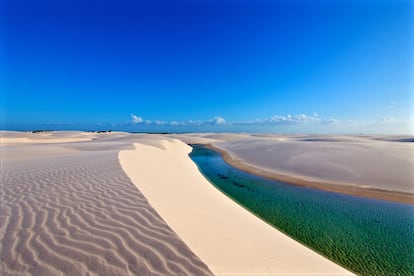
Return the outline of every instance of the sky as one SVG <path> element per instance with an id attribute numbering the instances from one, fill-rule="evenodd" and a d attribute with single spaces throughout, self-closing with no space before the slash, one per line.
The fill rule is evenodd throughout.
<path id="1" fill-rule="evenodd" d="M 1 129 L 14 130 L 53 129 L 148 131 L 161 132 L 209 132 L 340 133 L 414 133 L 414 2 L 407 0 L 305 0 L 281 1 L 273 0 L 239 1 L 221 0 L 143 1 L 121 0 L 115 1 L 81 0 L 3 0 L 1 10 L 0 74 L 1 80 Z"/>

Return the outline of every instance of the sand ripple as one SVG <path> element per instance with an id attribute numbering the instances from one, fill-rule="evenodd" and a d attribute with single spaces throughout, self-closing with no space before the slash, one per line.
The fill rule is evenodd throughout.
<path id="1" fill-rule="evenodd" d="M 64 273 L 74 275 L 96 274 L 103 275 L 119 275 L 132 274 L 136 275 L 161 274 L 175 275 L 180 274 L 201 275 L 212 274 L 200 260 L 166 224 L 138 190 L 121 168 L 115 151 L 73 151 L 60 155 L 39 155 L 29 158 L 19 158 L 10 160 L 2 155 L 0 201 L 0 227 L 1 251 L 0 275 L 17 274 L 55 275 Z M 47 149 L 45 145 L 34 146 L 13 150 L 21 153 L 14 156 L 22 156 L 33 148 L 37 147 L 35 152 L 42 152 L 42 148 Z"/>

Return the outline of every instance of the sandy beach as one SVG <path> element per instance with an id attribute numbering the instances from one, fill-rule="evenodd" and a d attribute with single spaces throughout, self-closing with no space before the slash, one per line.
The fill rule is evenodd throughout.
<path id="1" fill-rule="evenodd" d="M 319 136 L 305 135 L 301 136 L 275 135 L 223 134 L 184 134 L 186 135 L 171 135 L 188 143 L 198 143 L 208 145 L 221 153 L 226 162 L 238 168 L 260 176 L 293 184 L 342 193 L 405 203 L 414 204 L 414 174 L 412 168 L 414 168 L 414 145 L 411 137 L 399 136 Z"/>
<path id="2" fill-rule="evenodd" d="M 159 135 L 145 135 L 121 133 L 87 133 L 75 132 L 27 133 L 2 131 L 0 135 L 1 141 L 1 251 L 0 271 L 2 275 L 17 274 L 43 274 L 54 275 L 64 273 L 79 274 L 200 275 L 214 274 L 219 275 L 287 275 L 345 275 L 349 272 L 273 228 L 235 203 L 213 187 L 201 174 L 188 156 L 192 148 L 178 140 Z"/>

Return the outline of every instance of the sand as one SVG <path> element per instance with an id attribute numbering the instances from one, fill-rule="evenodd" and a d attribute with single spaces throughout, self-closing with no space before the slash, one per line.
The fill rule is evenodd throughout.
<path id="1" fill-rule="evenodd" d="M 285 235 L 256 217 L 220 192 L 203 177 L 187 154 L 193 149 L 179 140 L 162 140 L 158 146 L 151 146 L 135 143 L 135 150 L 125 150 L 120 152 L 119 156 L 121 165 L 136 186 L 147 198 L 150 204 L 158 211 L 160 215 L 171 227 L 209 267 L 214 274 L 221 275 L 349 275 L 349 272 Z"/>
<path id="2" fill-rule="evenodd" d="M 222 153 L 225 160 L 232 165 L 248 172 L 276 180 L 280 180 L 288 183 L 348 194 L 399 202 L 414 204 L 414 145 L 412 137 L 390 136 L 317 136 L 306 135 L 298 136 L 277 135 L 219 134 L 194 134 L 190 135 L 177 135 L 173 136 L 189 143 L 199 143 L 208 144 Z"/>
<path id="3" fill-rule="evenodd" d="M 3 145 L 24 144 L 53 143 L 64 143 L 82 141 L 86 141 L 90 140 L 95 139 L 97 134 L 91 132 L 69 131 L 58 131 L 60 132 L 49 131 L 36 133 L 28 132 L 6 131 L 0 131 L 0 144 Z"/>
<path id="4" fill-rule="evenodd" d="M 58 133 L 48 137 L 42 135 L 3 133 L 1 148 L 0 230 L 0 275 L 58 275 L 62 274 L 79 275 L 205 275 L 212 274 L 207 267 L 166 223 L 124 172 L 119 164 L 118 153 L 121 149 L 133 148 L 130 135 L 122 134 L 101 135 L 93 134 L 80 135 L 89 138 L 81 142 L 79 133 Z M 144 136 L 140 136 L 141 141 L 149 140 Z M 2 142 L 7 138 L 7 145 Z"/>
<path id="5" fill-rule="evenodd" d="M 158 135 L 144 135 L 120 133 L 88 133 L 76 132 L 26 133 L 1 131 L 0 241 L 0 275 L 24 274 L 41 275 L 73 274 L 124 275 L 205 275 L 213 273 L 220 275 L 278 275 L 282 274 L 345 275 L 349 272 L 288 237 L 262 221 L 235 203 L 213 187 L 201 174 L 188 155 L 191 148 L 182 142 Z M 213 138 L 205 137 L 204 142 L 217 141 Z"/>
<path id="6" fill-rule="evenodd" d="M 183 142 L 208 144 L 222 152 L 226 160 L 239 168 L 272 178 L 285 180 L 295 184 L 389 200 L 413 203 L 413 185 L 414 150 L 411 137 L 367 136 L 305 136 L 230 134 L 145 135 L 120 133 L 47 132 L 43 133 L 29 133 L 0 131 L 1 174 L 0 199 L 0 271 L 1 275 L 18 274 L 54 275 L 63 273 L 76 274 L 124 275 L 129 274 L 150 275 L 207 275 L 212 273 L 220 275 L 345 275 L 349 272 L 273 228 L 225 196 L 205 179 L 188 155 L 192 149 Z"/>

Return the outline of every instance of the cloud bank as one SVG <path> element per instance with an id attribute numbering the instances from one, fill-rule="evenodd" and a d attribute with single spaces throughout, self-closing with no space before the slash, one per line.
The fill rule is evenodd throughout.
<path id="1" fill-rule="evenodd" d="M 301 114 L 291 115 L 292 114 L 284 115 L 275 115 L 271 117 L 262 119 L 258 119 L 251 121 L 243 121 L 235 122 L 232 124 L 239 125 L 296 125 L 312 123 L 315 124 L 338 124 L 343 123 L 339 120 L 334 118 L 319 118 L 316 112 L 312 115 Z"/>
<path id="2" fill-rule="evenodd" d="M 145 120 L 141 117 L 131 113 L 131 124 L 142 124 L 146 125 L 167 126 L 167 125 L 174 126 L 191 126 L 214 125 L 292 125 L 308 123 L 333 124 L 338 124 L 343 123 L 339 120 L 334 118 L 322 119 L 318 117 L 317 112 L 312 115 L 301 114 L 291 115 L 275 115 L 271 117 L 262 119 L 258 119 L 250 121 L 244 121 L 228 122 L 221 116 L 215 116 L 214 118 L 207 120 L 194 120 L 180 121 L 172 120 L 174 121 L 154 120 Z"/>
<path id="3" fill-rule="evenodd" d="M 141 117 L 131 113 L 131 118 L 130 125 L 136 125 L 152 127 L 160 126 L 181 127 L 211 127 L 219 127 L 223 131 L 258 131 L 281 132 L 285 131 L 294 132 L 318 132 L 353 133 L 372 133 L 376 132 L 393 133 L 410 133 L 414 132 L 414 120 L 411 118 L 407 120 L 402 120 L 387 116 L 371 121 L 367 120 L 363 121 L 357 120 L 343 120 L 335 118 L 320 118 L 316 112 L 311 115 L 302 113 L 291 115 L 292 114 L 282 115 L 275 115 L 270 117 L 252 120 L 228 122 L 221 116 L 216 116 L 211 119 L 205 120 L 192 120 L 180 121 L 174 120 L 170 121 L 160 120 L 146 120 Z"/>
<path id="4" fill-rule="evenodd" d="M 192 126 L 213 125 L 222 125 L 226 124 L 226 120 L 224 118 L 220 116 L 216 116 L 212 119 L 208 120 L 193 120 L 181 121 L 172 120 L 174 121 L 154 120 L 145 120 L 141 117 L 138 116 L 133 113 L 131 113 L 131 122 L 133 125 L 138 124 L 148 125 L 161 126 Z"/>

